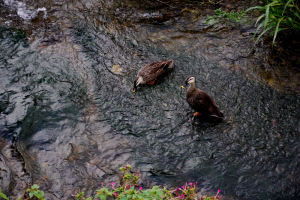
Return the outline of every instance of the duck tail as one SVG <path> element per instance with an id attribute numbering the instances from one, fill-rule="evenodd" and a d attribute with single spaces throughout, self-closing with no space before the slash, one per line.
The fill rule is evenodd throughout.
<path id="1" fill-rule="evenodd" d="M 173 60 L 167 60 L 169 61 L 164 61 L 164 63 L 162 67 L 163 68 L 167 69 L 173 66 Z"/>
<path id="2" fill-rule="evenodd" d="M 218 109 L 217 115 L 218 117 L 223 119 L 224 118 L 224 114 L 219 110 Z"/>
<path id="3" fill-rule="evenodd" d="M 210 116 L 215 117 L 221 119 L 222 119 L 224 118 L 224 114 L 217 108 L 216 110 L 215 108 L 215 113 L 210 115 Z"/>

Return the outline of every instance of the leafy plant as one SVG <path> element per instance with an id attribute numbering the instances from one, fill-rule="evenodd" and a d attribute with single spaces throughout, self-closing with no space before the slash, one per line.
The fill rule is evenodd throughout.
<path id="1" fill-rule="evenodd" d="M 257 38 L 256 43 L 261 37 L 263 35 L 267 33 L 274 35 L 272 45 L 274 45 L 275 40 L 277 36 L 278 32 L 287 29 L 291 29 L 297 32 L 300 32 L 300 19 L 299 0 L 265 0 L 267 5 L 262 7 L 263 6 L 258 6 L 252 7 L 246 10 L 246 12 L 251 11 L 249 10 L 257 9 L 264 12 L 257 20 L 255 25 L 260 22 L 260 23 L 257 27 L 254 37 L 255 37 L 258 31 L 262 28 L 264 29 Z M 259 21 L 265 19 L 261 22 Z"/>
<path id="2" fill-rule="evenodd" d="M 26 198 L 29 200 L 33 199 L 46 200 L 44 197 L 44 192 L 40 190 L 39 189 L 39 185 L 35 184 L 30 188 L 25 191 L 30 193 L 29 194 L 30 198 Z M 2 198 L 8 200 L 9 200 L 7 196 L 0 190 L 0 198 Z M 19 200 L 24 198 L 24 196 L 25 192 L 24 191 L 23 197 L 17 199 Z M 27 186 L 26 187 L 27 189 Z"/>
<path id="3" fill-rule="evenodd" d="M 140 175 L 138 171 L 132 175 L 130 172 L 131 166 L 127 165 L 126 167 L 121 167 L 120 170 L 123 171 L 122 179 L 122 183 L 119 187 L 115 188 L 115 183 L 111 183 L 111 189 L 107 188 L 102 185 L 102 188 L 96 191 L 96 195 L 93 197 L 89 197 L 85 198 L 84 193 L 79 190 L 78 194 L 72 195 L 72 196 L 77 198 L 77 200 L 94 200 L 98 199 L 105 200 L 108 198 L 110 199 L 125 200 L 150 200 L 154 199 L 159 200 L 194 200 L 198 199 L 203 200 L 221 200 L 221 195 L 219 197 L 220 189 L 215 196 L 206 197 L 208 196 L 203 197 L 199 196 L 196 191 L 196 183 L 187 183 L 179 188 L 177 188 L 171 191 L 164 188 L 163 189 L 158 186 L 153 186 L 152 189 L 144 189 L 138 185 L 139 177 Z M 39 189 L 39 185 L 35 184 L 30 188 L 25 191 L 29 192 L 30 200 L 33 199 L 46 200 L 44 197 L 44 192 Z M 8 199 L 6 195 L 0 190 L 0 198 Z"/>
<path id="4" fill-rule="evenodd" d="M 2 192 L 0 189 L 0 197 L 4 199 L 8 200 L 7 196 L 3 193 Z"/>
<path id="5" fill-rule="evenodd" d="M 141 187 L 138 186 L 139 177 L 140 175 L 138 171 L 132 175 L 130 172 L 131 166 L 127 165 L 126 167 L 121 167 L 119 171 L 123 171 L 122 179 L 121 183 L 122 183 L 119 187 L 115 188 L 115 183 L 111 183 L 111 189 L 107 188 L 102 185 L 102 188 L 96 191 L 96 195 L 93 197 L 84 198 L 84 192 L 80 192 L 80 190 L 78 194 L 71 196 L 77 197 L 77 200 L 89 200 L 98 199 L 105 200 L 109 197 L 112 197 L 113 199 L 126 200 L 139 200 L 154 199 L 158 200 L 162 199 L 183 200 L 190 200 L 199 199 L 199 196 L 196 192 L 196 183 L 192 183 L 186 184 L 180 188 L 171 191 L 164 188 L 163 189 L 158 186 L 154 186 L 150 189 L 145 190 Z M 203 200 L 218 200 L 222 198 L 219 195 L 220 189 L 215 196 L 210 197 L 204 196 L 206 197 L 200 197 Z"/>
<path id="6" fill-rule="evenodd" d="M 222 11 L 220 7 L 219 9 L 218 9 L 214 11 L 214 15 L 212 16 L 207 16 L 206 23 L 208 23 L 213 20 L 221 18 L 223 19 L 227 19 L 233 21 L 238 22 L 243 19 L 243 18 L 246 13 L 247 12 L 243 10 L 240 12 L 233 12 L 235 11 L 228 12 Z"/>
<path id="7" fill-rule="evenodd" d="M 40 186 L 36 184 L 33 184 L 35 185 L 31 185 L 33 186 L 25 191 L 29 192 L 29 194 L 30 198 L 35 197 L 40 200 L 46 200 L 44 197 L 44 192 L 40 190 L 39 189 Z"/>

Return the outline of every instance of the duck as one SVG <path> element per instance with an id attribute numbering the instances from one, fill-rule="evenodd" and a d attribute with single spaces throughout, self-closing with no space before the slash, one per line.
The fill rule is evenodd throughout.
<path id="1" fill-rule="evenodd" d="M 219 108 L 215 102 L 206 92 L 195 87 L 195 77 L 193 76 L 189 76 L 185 81 L 184 85 L 180 87 L 185 88 L 186 85 L 190 84 L 189 88 L 188 88 L 186 93 L 186 97 L 188 104 L 197 112 L 193 113 L 195 117 L 198 116 L 208 116 L 215 117 L 219 119 L 223 119 L 225 115 L 221 112 Z"/>
<path id="2" fill-rule="evenodd" d="M 133 86 L 132 92 L 135 92 L 136 90 L 138 85 L 143 84 L 148 84 L 153 85 L 159 76 L 165 73 L 169 68 L 173 66 L 173 60 L 166 60 L 168 61 L 163 60 L 165 61 L 160 61 L 147 64 L 144 66 L 139 70 L 135 80 L 134 81 L 134 88 Z"/>

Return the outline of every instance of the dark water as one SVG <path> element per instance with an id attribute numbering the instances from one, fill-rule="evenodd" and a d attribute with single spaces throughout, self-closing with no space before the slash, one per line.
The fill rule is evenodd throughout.
<path id="1" fill-rule="evenodd" d="M 213 194 L 219 188 L 228 199 L 300 199 L 299 143 L 300 119 L 299 74 L 297 69 L 290 67 L 282 68 L 280 64 L 270 66 L 268 50 L 260 46 L 253 48 L 252 35 L 255 30 L 250 23 L 237 24 L 228 22 L 212 25 L 205 24 L 203 15 L 216 8 L 213 4 L 200 7 L 199 3 L 173 4 L 151 1 L 140 3 L 133 1 L 88 1 L 44 1 L 33 2 L 1 1 L 0 58 L 1 75 L 0 98 L 0 151 L 0 189 L 12 197 L 21 195 L 27 182 L 40 184 L 48 199 L 67 199 L 79 189 L 90 195 L 104 183 L 118 182 L 119 167 L 129 164 L 142 171 L 142 181 L 145 186 L 157 184 L 175 188 L 187 182 L 197 181 L 201 194 Z M 196 75 L 196 86 L 204 90 L 213 97 L 225 115 L 225 121 L 217 124 L 192 119 L 192 111 L 185 99 L 185 91 L 180 86 L 188 75 Z M 174 59 L 174 67 L 153 86 L 139 87 L 136 93 L 132 93 L 133 81 L 139 68 L 148 63 L 164 59 Z"/>

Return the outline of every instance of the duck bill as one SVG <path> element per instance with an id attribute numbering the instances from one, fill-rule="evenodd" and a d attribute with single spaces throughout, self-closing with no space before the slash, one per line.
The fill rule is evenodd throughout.
<path id="1" fill-rule="evenodd" d="M 132 90 L 132 92 L 136 92 L 137 88 L 138 83 L 137 85 L 137 83 L 138 79 L 137 77 L 134 81 L 134 86 Z"/>
<path id="2" fill-rule="evenodd" d="M 134 82 L 134 88 L 133 86 L 132 92 L 136 92 L 137 88 L 137 86 Z"/>
<path id="3" fill-rule="evenodd" d="M 185 88 L 187 84 L 187 82 L 185 82 L 181 87 L 181 88 Z"/>

